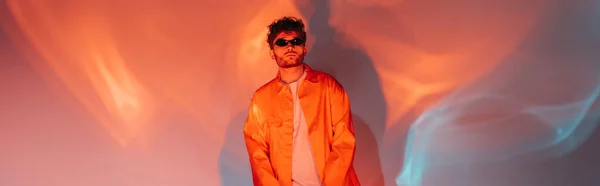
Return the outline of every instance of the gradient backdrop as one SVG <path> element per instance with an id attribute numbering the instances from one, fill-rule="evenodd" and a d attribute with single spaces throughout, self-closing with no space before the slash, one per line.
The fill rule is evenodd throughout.
<path id="1" fill-rule="evenodd" d="M 0 186 L 251 186 L 249 165 L 242 134 L 249 99 L 255 89 L 275 76 L 277 66 L 268 56 L 265 27 L 275 19 L 285 15 L 299 16 L 307 22 L 309 51 L 306 61 L 314 68 L 332 74 L 344 85 L 351 99 L 356 128 L 357 148 L 355 163 L 360 180 L 364 186 L 417 186 L 600 186 L 600 132 L 596 129 L 600 116 L 600 0 L 452 0 L 213 0 L 201 1 L 177 0 L 0 0 L 0 64 Z"/>

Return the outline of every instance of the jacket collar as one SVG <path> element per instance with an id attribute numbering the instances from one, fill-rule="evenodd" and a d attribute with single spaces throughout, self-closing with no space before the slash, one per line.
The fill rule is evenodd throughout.
<path id="1" fill-rule="evenodd" d="M 318 79 L 317 72 L 312 69 L 309 65 L 305 64 L 304 64 L 306 76 L 303 82 L 318 83 Z M 281 76 L 279 71 L 277 74 L 277 75 L 274 80 L 275 85 L 278 92 L 279 94 L 282 91 L 286 84 L 281 80 Z"/>
<path id="2" fill-rule="evenodd" d="M 305 81 L 308 81 L 313 83 L 317 83 L 318 81 L 318 79 L 316 75 L 314 70 L 309 66 L 305 64 L 303 64 L 305 69 L 306 77 L 305 76 Z M 275 79 L 276 83 L 282 84 L 286 84 L 281 80 L 281 76 L 279 71 Z"/>

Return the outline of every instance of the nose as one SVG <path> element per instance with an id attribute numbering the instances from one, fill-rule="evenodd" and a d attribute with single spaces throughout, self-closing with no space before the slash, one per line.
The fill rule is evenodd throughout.
<path id="1" fill-rule="evenodd" d="M 293 51 L 294 48 L 292 44 L 288 44 L 287 47 L 288 52 L 289 51 Z"/>

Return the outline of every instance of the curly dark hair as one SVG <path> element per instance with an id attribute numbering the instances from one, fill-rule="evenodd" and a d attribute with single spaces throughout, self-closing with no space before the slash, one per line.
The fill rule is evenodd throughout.
<path id="1" fill-rule="evenodd" d="M 281 18 L 274 21 L 268 26 L 269 32 L 267 35 L 267 42 L 269 45 L 270 49 L 273 49 L 273 43 L 275 38 L 279 33 L 284 32 L 288 32 L 293 31 L 297 33 L 302 40 L 306 41 L 306 33 L 304 24 L 302 20 L 294 17 L 285 16 Z"/>

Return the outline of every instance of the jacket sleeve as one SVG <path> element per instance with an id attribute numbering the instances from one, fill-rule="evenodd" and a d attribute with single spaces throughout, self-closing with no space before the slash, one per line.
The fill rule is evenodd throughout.
<path id="1" fill-rule="evenodd" d="M 255 98 L 253 97 L 251 101 L 248 114 L 243 131 L 251 167 L 254 186 L 275 186 L 280 185 L 274 175 L 272 166 L 269 157 L 269 147 L 266 140 L 267 134 L 264 125 L 264 120 L 261 114 L 260 109 L 255 103 Z"/>
<path id="2" fill-rule="evenodd" d="M 329 87 L 330 93 L 331 114 L 333 134 L 331 151 L 325 164 L 324 173 L 323 186 L 333 186 L 342 185 L 345 180 L 347 173 L 353 162 L 355 151 L 355 138 L 349 99 L 343 87 L 337 82 L 337 81 L 332 80 Z"/>

